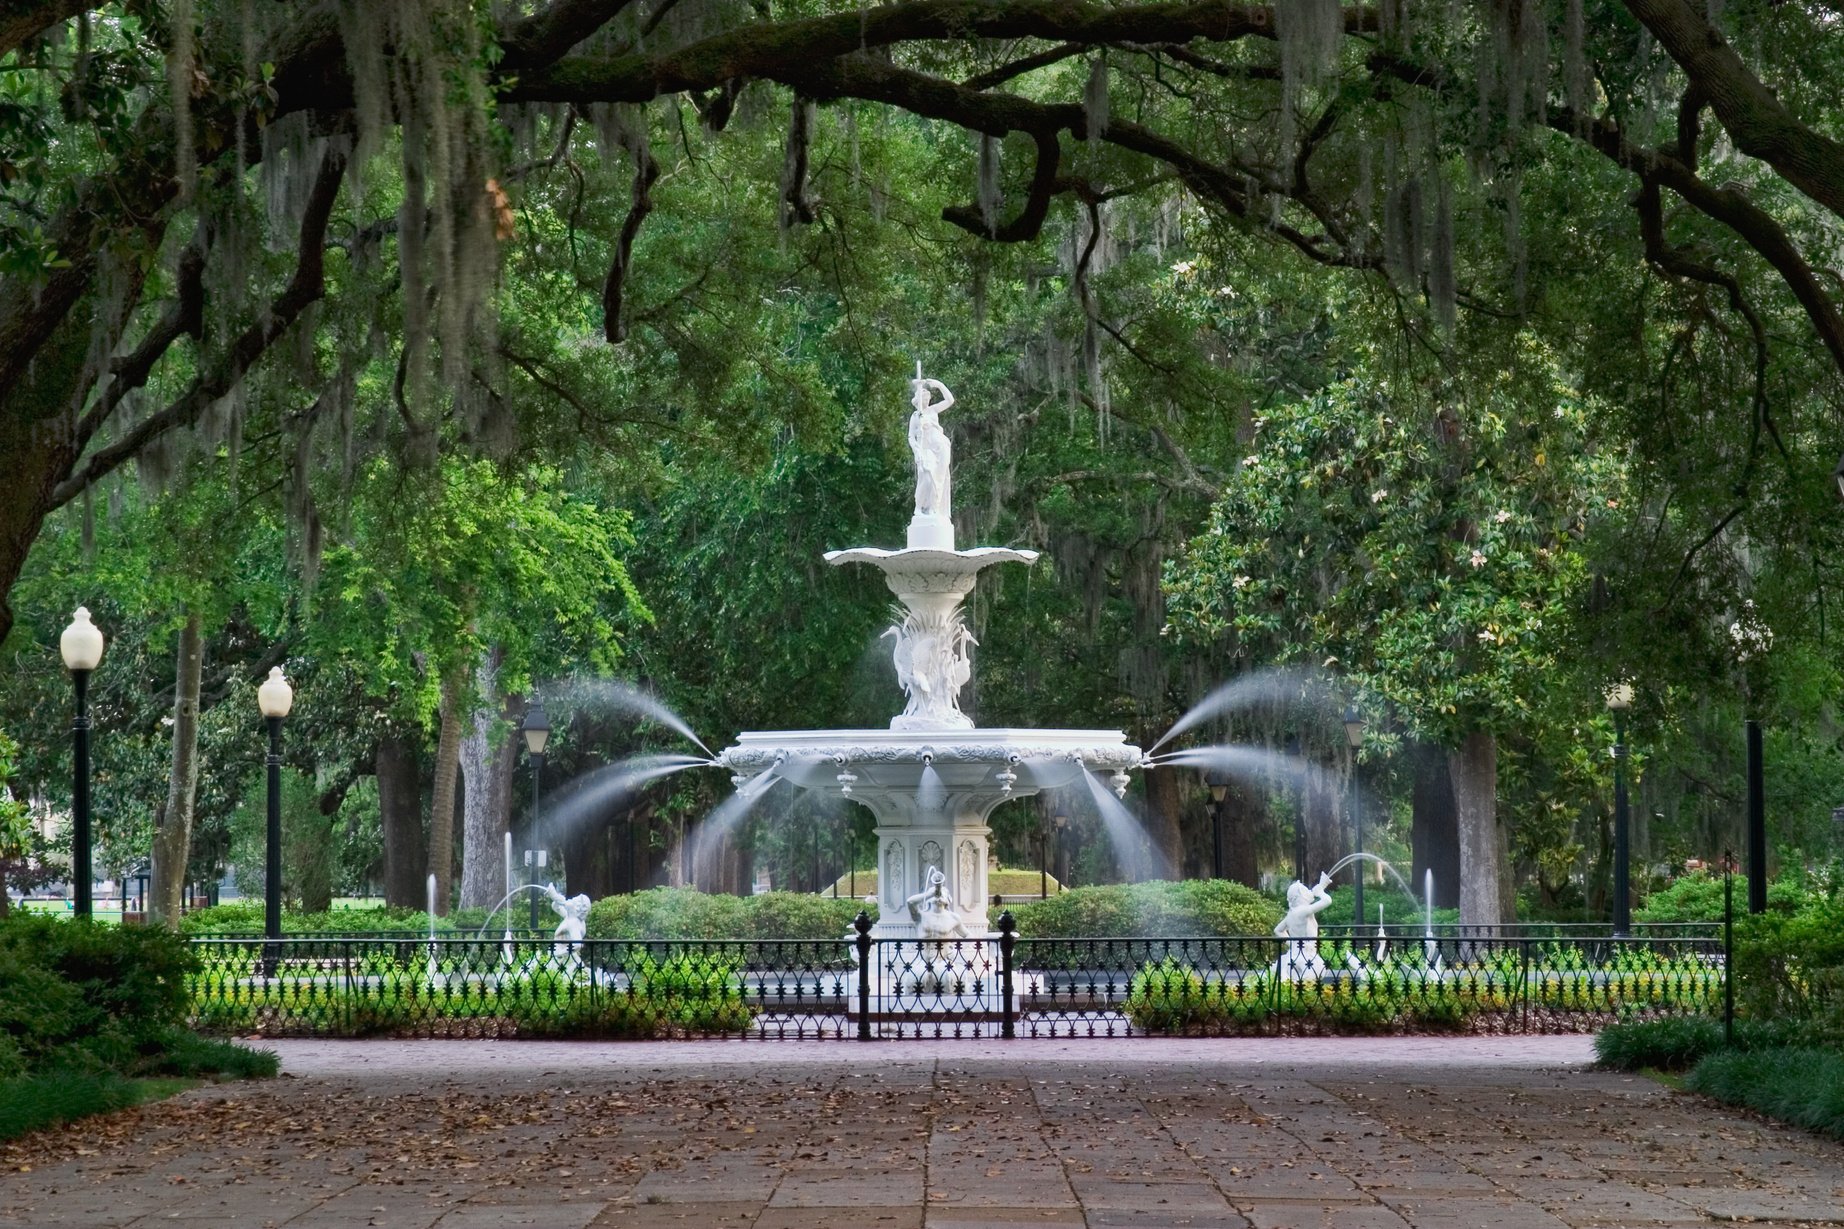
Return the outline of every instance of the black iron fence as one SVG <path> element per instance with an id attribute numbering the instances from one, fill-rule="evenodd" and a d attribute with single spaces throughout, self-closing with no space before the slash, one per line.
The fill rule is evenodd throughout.
<path id="1" fill-rule="evenodd" d="M 450 938 L 206 938 L 193 941 L 200 965 L 190 984 L 193 1018 L 200 1028 L 267 1035 L 647 1038 L 724 1036 L 764 1038 L 1195 1036 L 1422 1031 L 1581 1031 L 1624 1017 L 1721 1012 L 1726 963 L 1721 942 L 1700 936 L 1543 938 L 1502 935 L 1284 939 L 1262 938 L 1026 939 L 1011 933 L 1007 916 L 997 937 L 931 943 L 857 936 L 836 941 L 552 941 Z"/>

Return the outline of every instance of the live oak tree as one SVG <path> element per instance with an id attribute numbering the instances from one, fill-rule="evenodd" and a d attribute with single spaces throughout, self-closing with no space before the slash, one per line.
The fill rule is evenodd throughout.
<path id="1" fill-rule="evenodd" d="M 361 341 L 397 368 L 406 458 L 493 431 L 510 380 L 551 380 L 544 361 L 518 353 L 477 371 L 471 356 L 492 346 L 496 273 L 521 200 L 619 218 L 597 291 L 583 295 L 609 342 L 670 349 L 675 340 L 649 321 L 667 299 L 632 301 L 664 173 L 698 173 L 665 144 L 697 122 L 721 130 L 737 112 L 773 107 L 789 114 L 776 208 L 784 226 L 823 225 L 834 203 L 809 194 L 823 116 L 886 109 L 965 131 L 967 199 L 942 211 L 945 223 L 1000 244 L 1036 241 L 1053 209 L 1080 208 L 1099 221 L 1120 193 L 1184 193 L 1223 224 L 1248 228 L 1318 266 L 1388 279 L 1412 331 L 1440 330 L 1456 313 L 1540 314 L 1544 260 L 1578 243 L 1571 209 L 1533 209 L 1523 185 L 1550 167 L 1568 167 L 1579 204 L 1602 207 L 1697 345 L 1735 344 L 1763 377 L 1726 410 L 1787 457 L 1795 486 L 1822 482 L 1805 417 L 1763 396 L 1770 350 L 1809 352 L 1813 389 L 1835 398 L 1844 327 L 1819 259 L 1844 207 L 1844 173 L 1821 112 L 1838 84 L 1834 10 L 1823 4 L 1730 3 L 1715 24 L 1695 0 L 1495 0 L 1488 4 L 1092 4 L 1066 0 L 914 0 L 881 6 L 584 0 L 492 6 L 433 0 L 393 5 L 37 0 L 12 7 L 0 29 L 4 68 L 4 283 L 0 297 L 0 445 L 16 469 L 0 500 L 0 594 L 8 593 L 47 514 L 260 383 L 334 295 L 385 296 L 398 305 Z M 633 166 L 622 197 L 530 187 L 572 178 L 583 141 Z M 1483 263 L 1455 259 L 1453 233 L 1493 218 L 1503 247 Z M 293 408 L 292 432 L 340 431 L 337 396 Z M 299 375 L 308 389 L 338 386 L 341 355 L 309 355 Z M 1120 323 L 1108 318 L 1081 357 L 1091 383 Z"/>
<path id="2" fill-rule="evenodd" d="M 817 271 L 844 300 L 899 272 L 846 275 L 867 216 L 1029 258 L 1059 244 L 1069 310 L 1034 340 L 1035 379 L 1145 446 L 1155 465 L 1110 467 L 1107 443 L 1029 475 L 1021 494 L 1091 579 L 1119 583 L 1135 529 L 1125 511 L 1096 536 L 1066 491 L 1104 487 L 1202 504 L 1220 483 L 1221 434 L 1248 429 L 1247 398 L 1217 398 L 1174 371 L 1287 362 L 1244 334 L 1201 328 L 1191 358 L 1096 260 L 1140 219 L 1186 210 L 1229 270 L 1267 248 L 1391 311 L 1400 345 L 1440 364 L 1531 332 L 1553 347 L 1634 448 L 1631 549 L 1600 561 L 1623 663 L 1645 669 L 1648 622 L 1730 605 L 1772 571 L 1791 614 L 1819 622 L 1835 570 L 1827 475 L 1844 337 L 1822 256 L 1836 243 L 1839 161 L 1823 120 L 1840 81 L 1833 10 L 1822 3 L 1728 3 L 1715 26 L 1696 0 L 1236 5 L 919 0 L 880 5 L 570 0 L 512 5 L 136 2 L 94 7 L 38 0 L 1 19 L 0 446 L 11 479 L 0 492 L 0 637 L 23 563 L 53 510 L 105 497 L 130 461 L 155 488 L 187 449 L 269 448 L 298 568 L 309 573 L 374 453 L 388 472 L 429 470 L 442 452 L 528 461 L 606 451 L 647 469 L 649 441 L 672 435 L 682 450 L 730 448 L 759 458 L 783 421 L 809 425 L 836 413 L 838 370 L 783 358 L 785 328 L 806 324 L 785 307 L 788 266 Z M 1150 724 L 1166 706 L 1142 645 L 1131 708 Z M 891 123 L 934 143 L 932 162 L 879 157 Z M 852 344 L 866 368 L 900 349 L 882 339 Z M 1535 400 L 1506 410 L 1514 418 L 1551 412 Z M 1140 557 L 1136 594 L 1158 588 Z"/>
<path id="3" fill-rule="evenodd" d="M 1459 900 L 1463 922 L 1478 925 L 1514 919 L 1510 822 L 1497 811 L 1499 739 L 1556 723 L 1550 707 L 1568 708 L 1594 692 L 1604 665 L 1571 654 L 1579 635 L 1573 615 L 1589 587 L 1588 528 L 1619 504 L 1621 466 L 1589 429 L 1594 410 L 1564 387 L 1529 388 L 1554 376 L 1538 354 L 1524 371 L 1492 381 L 1457 381 L 1430 391 L 1427 406 L 1350 381 L 1261 421 L 1209 522 L 1171 571 L 1174 627 L 1193 638 L 1234 636 L 1246 653 L 1336 668 L 1368 705 L 1383 704 L 1416 735 L 1448 749 L 1459 827 Z M 1549 402 L 1552 417 L 1519 423 L 1509 407 Z"/>

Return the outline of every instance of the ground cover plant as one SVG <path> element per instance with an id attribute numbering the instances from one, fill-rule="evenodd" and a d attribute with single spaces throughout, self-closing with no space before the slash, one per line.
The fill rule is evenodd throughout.
<path id="1" fill-rule="evenodd" d="M 1755 1050 L 1722 1050 L 1709 1054 L 1694 1066 L 1685 1077 L 1685 1087 L 1729 1104 L 1744 1106 L 1780 1120 L 1844 1140 L 1844 1054 L 1833 1048 L 1772 1047 Z"/>
<path id="2" fill-rule="evenodd" d="M 187 980 L 198 962 L 182 939 L 158 928 L 100 926 L 19 914 L 0 921 L 0 1138 L 162 1095 L 203 1077 L 238 1078 L 276 1074 L 276 1056 L 196 1035 L 185 1026 L 189 1003 Z"/>

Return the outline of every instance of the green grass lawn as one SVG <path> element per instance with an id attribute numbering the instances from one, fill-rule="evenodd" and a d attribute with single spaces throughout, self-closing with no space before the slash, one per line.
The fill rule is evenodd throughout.
<path id="1" fill-rule="evenodd" d="M 8 1139 L 92 1115 L 164 1099 L 204 1083 L 198 1078 L 166 1076 L 131 1078 L 109 1073 L 103 1074 L 32 1076 L 0 1080 L 0 1140 Z"/>

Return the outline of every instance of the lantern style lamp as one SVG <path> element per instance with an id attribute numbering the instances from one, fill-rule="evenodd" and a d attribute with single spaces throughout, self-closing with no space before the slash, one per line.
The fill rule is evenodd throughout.
<path id="1" fill-rule="evenodd" d="M 60 637 L 61 656 L 72 677 L 75 696 L 75 713 L 72 727 L 74 756 L 72 785 L 73 833 L 73 859 L 74 916 L 87 919 L 93 912 L 93 883 L 89 737 L 90 721 L 87 709 L 87 688 L 89 675 L 99 665 L 104 649 L 104 636 L 91 620 L 90 611 L 80 606 L 75 610 L 73 620 Z"/>
<path id="2" fill-rule="evenodd" d="M 1363 742 L 1364 720 L 1355 703 L 1349 703 L 1343 715 L 1342 722 L 1349 750 L 1352 756 L 1351 772 L 1347 784 L 1348 804 L 1353 820 L 1355 853 L 1364 853 L 1364 820 L 1362 792 L 1358 781 L 1356 755 Z M 1364 891 L 1366 870 L 1361 857 L 1354 869 L 1354 923 L 1362 926 L 1364 919 Z"/>
<path id="3" fill-rule="evenodd" d="M 1212 771 L 1206 775 L 1206 784 L 1212 805 L 1212 878 L 1220 880 L 1224 877 L 1223 850 L 1223 806 L 1227 797 L 1229 778 L 1221 773 Z"/>
<path id="4" fill-rule="evenodd" d="M 268 727 L 269 748 L 266 760 L 267 776 L 267 809 L 265 875 L 265 938 L 268 942 L 264 971 L 271 976 L 274 972 L 281 934 L 282 878 L 281 791 L 281 725 L 292 709 L 293 690 L 285 678 L 281 666 L 275 666 L 258 689 L 258 705 Z"/>
<path id="5" fill-rule="evenodd" d="M 1614 790 L 1614 850 L 1612 927 L 1614 936 L 1627 936 L 1631 927 L 1630 882 L 1630 812 L 1625 770 L 1628 752 L 1624 737 L 1626 715 L 1634 702 L 1634 688 L 1630 682 L 1622 680 L 1608 687 L 1604 695 L 1606 706 L 1613 715 L 1615 724 L 1615 742 L 1613 748 Z"/>

